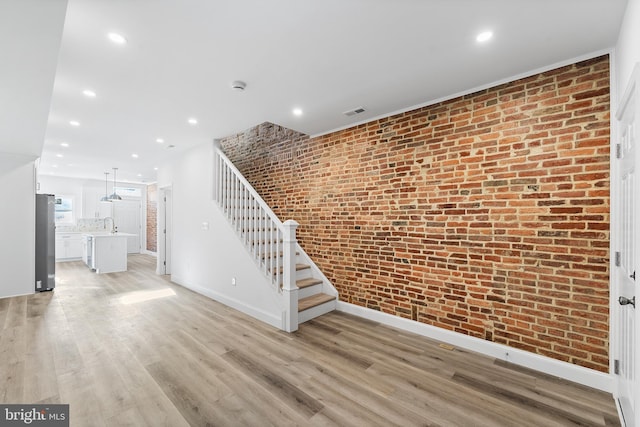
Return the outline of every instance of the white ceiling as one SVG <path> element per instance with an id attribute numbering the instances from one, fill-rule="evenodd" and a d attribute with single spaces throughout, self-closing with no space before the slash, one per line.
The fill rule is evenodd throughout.
<path id="1" fill-rule="evenodd" d="M 602 52 L 614 46 L 627 0 L 165 0 L 69 0 L 40 169 L 41 173 L 101 179 L 111 167 L 119 167 L 118 178 L 137 183 L 155 181 L 154 166 L 188 147 L 247 129 L 266 120 L 309 134 L 317 134 L 507 79 L 537 69 Z M 105 35 L 113 30 L 127 37 L 127 45 L 114 45 Z M 493 30 L 494 38 L 482 45 L 474 37 L 483 30 Z M 243 79 L 248 85 L 244 92 L 231 91 L 230 82 Z M 368 112 L 349 118 L 341 113 L 360 106 Z M 98 97 L 89 100 L 81 92 L 89 87 Z M 189 116 L 199 119 L 196 127 L 186 123 Z M 298 118 L 291 113 L 296 106 L 305 112 Z M 67 124 L 72 119 L 82 124 L 76 128 Z"/>

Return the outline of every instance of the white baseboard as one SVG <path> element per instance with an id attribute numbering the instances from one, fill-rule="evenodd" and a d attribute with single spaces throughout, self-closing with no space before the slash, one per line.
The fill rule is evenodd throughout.
<path id="1" fill-rule="evenodd" d="M 188 283 L 175 275 L 171 275 L 171 281 L 195 292 L 205 296 L 257 319 L 279 329 L 282 329 L 282 320 L 281 316 L 274 315 L 257 308 L 248 305 L 241 301 L 228 297 L 210 289 Z"/>
<path id="2" fill-rule="evenodd" d="M 26 296 L 33 295 L 37 293 L 35 290 L 29 293 L 25 293 L 12 295 L 0 295 L 0 299 L 11 298 Z M 46 292 L 50 292 L 48 291 L 43 291 Z"/>
<path id="3" fill-rule="evenodd" d="M 150 251 L 145 249 L 143 249 L 142 251 L 141 249 L 141 254 L 149 255 L 152 256 L 157 257 L 157 252 Z"/>
<path id="4" fill-rule="evenodd" d="M 425 324 L 367 308 L 344 302 L 338 301 L 336 310 L 351 314 L 423 336 L 465 349 L 551 375 L 606 392 L 612 393 L 614 382 L 612 375 L 557 360 L 518 349 Z"/>

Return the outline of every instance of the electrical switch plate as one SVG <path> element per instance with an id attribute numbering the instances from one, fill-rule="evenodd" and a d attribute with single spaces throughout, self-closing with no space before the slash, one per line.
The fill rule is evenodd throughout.
<path id="1" fill-rule="evenodd" d="M 207 222 L 202 222 L 201 228 L 203 229 L 201 230 L 209 230 L 209 223 Z"/>
<path id="2" fill-rule="evenodd" d="M 234 276 L 231 280 L 231 284 L 234 286 L 236 286 L 236 279 Z"/>

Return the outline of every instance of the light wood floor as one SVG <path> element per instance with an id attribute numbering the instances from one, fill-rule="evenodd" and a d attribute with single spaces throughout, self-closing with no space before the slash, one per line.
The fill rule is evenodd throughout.
<path id="1" fill-rule="evenodd" d="M 129 258 L 129 272 L 100 275 L 91 272 L 80 262 L 57 264 L 58 284 L 54 292 L 0 300 L 0 403 L 69 403 L 72 426 L 240 426 L 294 425 L 350 426 L 563 426 L 567 425 L 612 426 L 619 424 L 612 396 L 470 353 L 441 348 L 437 342 L 341 313 L 332 313 L 302 325 L 297 333 L 287 335 L 209 299 L 170 283 L 167 279 L 154 274 L 155 258 L 138 254 Z"/>

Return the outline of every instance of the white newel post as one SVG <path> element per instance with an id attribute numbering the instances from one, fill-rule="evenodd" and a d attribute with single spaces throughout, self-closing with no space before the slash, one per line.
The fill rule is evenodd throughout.
<path id="1" fill-rule="evenodd" d="M 299 225 L 295 220 L 288 220 L 284 222 L 283 251 L 283 294 L 287 308 L 284 328 L 286 332 L 295 332 L 298 328 L 298 288 L 296 284 L 296 230 Z"/>

